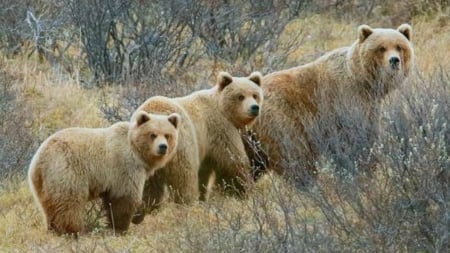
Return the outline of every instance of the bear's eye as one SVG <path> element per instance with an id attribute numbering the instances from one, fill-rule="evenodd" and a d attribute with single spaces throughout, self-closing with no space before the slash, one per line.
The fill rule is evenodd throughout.
<path id="1" fill-rule="evenodd" d="M 257 94 L 253 94 L 253 98 L 256 99 L 258 98 L 258 95 Z"/>
<path id="2" fill-rule="evenodd" d="M 157 135 L 153 133 L 151 135 L 150 133 L 150 138 L 153 140 L 157 138 Z"/>
<path id="3" fill-rule="evenodd" d="M 384 53 L 386 50 L 386 48 L 382 46 L 381 45 L 378 49 L 379 52 Z"/>
<path id="4" fill-rule="evenodd" d="M 243 95 L 239 95 L 238 97 L 239 101 L 245 100 L 244 99 L 245 97 Z"/>
<path id="5" fill-rule="evenodd" d="M 168 134 L 166 134 L 164 135 L 166 139 L 170 139 L 171 136 Z"/>
<path id="6" fill-rule="evenodd" d="M 397 52 L 398 51 L 402 51 L 402 49 L 398 44 L 396 47 Z"/>

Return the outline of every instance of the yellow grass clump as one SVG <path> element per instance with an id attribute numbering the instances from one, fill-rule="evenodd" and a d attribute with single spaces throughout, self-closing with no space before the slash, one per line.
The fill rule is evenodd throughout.
<path id="1" fill-rule="evenodd" d="M 63 128 L 75 126 L 84 127 L 99 127 L 106 126 L 107 122 L 102 117 L 99 107 L 99 103 L 101 96 L 101 91 L 97 89 L 88 90 L 83 88 L 77 79 L 72 78 L 61 70 L 50 66 L 46 64 L 40 64 L 24 57 L 22 58 L 8 59 L 4 58 L 0 60 L 0 64 L 5 72 L 14 79 L 12 83 L 13 89 L 17 90 L 19 95 L 17 102 L 23 104 L 23 108 L 27 108 L 32 109 L 32 118 L 27 120 L 26 124 L 31 124 L 34 132 L 41 138 L 45 138 L 56 131 Z"/>

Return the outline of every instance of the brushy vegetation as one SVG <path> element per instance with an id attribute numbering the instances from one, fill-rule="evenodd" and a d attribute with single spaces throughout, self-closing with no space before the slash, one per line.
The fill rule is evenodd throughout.
<path id="1" fill-rule="evenodd" d="M 0 162 L 0 252 L 448 252 L 450 248 L 450 56 L 448 45 L 450 38 L 450 13 L 448 1 L 284 1 L 226 1 L 119 1 L 6 1 L 0 3 Z M 147 98 L 153 95 L 179 96 L 209 85 L 214 80 L 217 71 L 226 70 L 237 75 L 245 75 L 256 69 L 266 73 L 311 61 L 327 51 L 352 43 L 356 38 L 356 27 L 362 23 L 377 26 L 395 27 L 404 22 L 412 23 L 417 65 L 413 74 L 403 86 L 384 101 L 380 123 L 380 135 L 370 150 L 360 150 L 368 139 L 356 110 L 337 106 L 324 122 L 335 122 L 337 116 L 348 130 L 342 135 L 323 139 L 319 129 L 313 129 L 323 152 L 317 164 L 320 168 L 316 183 L 306 188 L 298 186 L 295 177 L 289 182 L 274 175 L 266 175 L 254 186 L 246 200 L 215 194 L 209 202 L 183 206 L 168 203 L 138 226 L 133 225 L 126 235 L 118 236 L 106 228 L 104 220 L 95 205 L 89 206 L 89 225 L 94 230 L 76 240 L 46 232 L 40 213 L 32 199 L 24 176 L 32 155 L 42 141 L 55 131 L 70 126 L 100 127 L 116 121 L 127 120 L 134 109 Z M 295 147 L 290 140 L 282 140 L 291 156 L 287 164 L 294 168 L 304 166 L 301 147 Z"/>

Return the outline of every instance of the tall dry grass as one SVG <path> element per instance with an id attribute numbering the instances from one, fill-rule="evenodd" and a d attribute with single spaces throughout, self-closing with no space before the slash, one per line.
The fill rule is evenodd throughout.
<path id="1" fill-rule="evenodd" d="M 0 75 L 1 95 L 0 101 L 1 107 L 0 114 L 2 121 L 0 130 L 2 134 L 0 161 L 0 175 L 13 172 L 24 172 L 32 155 L 42 141 L 57 130 L 71 126 L 84 126 L 95 127 L 107 125 L 99 109 L 99 99 L 101 94 L 100 90 L 87 90 L 82 87 L 79 82 L 60 69 L 22 57 L 18 57 L 14 59 L 0 58 L 1 71 Z"/>

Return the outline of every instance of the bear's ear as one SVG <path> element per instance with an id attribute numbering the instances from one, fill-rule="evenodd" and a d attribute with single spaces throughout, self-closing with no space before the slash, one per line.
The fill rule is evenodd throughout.
<path id="1" fill-rule="evenodd" d="M 150 115 L 144 111 L 139 111 L 141 112 L 138 112 L 135 118 L 136 119 L 136 123 L 137 127 L 138 127 L 150 120 Z"/>
<path id="2" fill-rule="evenodd" d="M 408 24 L 403 24 L 401 25 L 396 29 L 401 33 L 409 40 L 411 39 L 412 33 L 412 27 Z"/>
<path id="3" fill-rule="evenodd" d="M 358 27 L 358 31 L 359 41 L 361 43 L 367 39 L 373 32 L 372 28 L 370 26 L 366 25 L 361 25 Z"/>
<path id="4" fill-rule="evenodd" d="M 180 115 L 176 113 L 173 113 L 169 115 L 168 120 L 176 129 L 180 121 L 181 117 Z"/>
<path id="5" fill-rule="evenodd" d="M 218 76 L 218 80 L 217 82 L 219 89 L 219 91 L 222 91 L 225 87 L 231 83 L 232 83 L 233 79 L 233 78 L 229 73 L 225 72 L 220 72 Z"/>
<path id="6" fill-rule="evenodd" d="M 261 73 L 256 71 L 256 72 L 251 73 L 249 77 L 247 78 L 257 84 L 259 86 L 261 86 L 262 75 Z"/>

